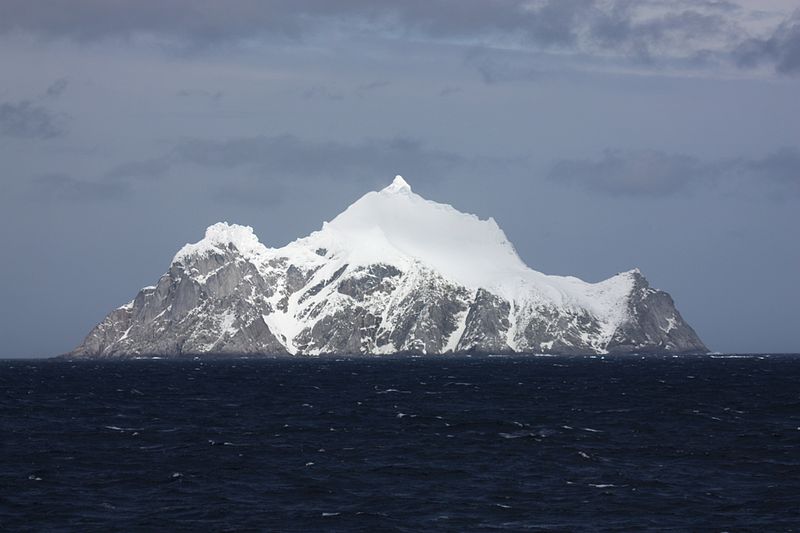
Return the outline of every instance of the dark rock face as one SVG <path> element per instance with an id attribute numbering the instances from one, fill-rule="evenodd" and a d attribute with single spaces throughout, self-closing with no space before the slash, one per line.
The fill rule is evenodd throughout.
<path id="1" fill-rule="evenodd" d="M 629 318 L 615 332 L 606 349 L 611 353 L 707 353 L 707 349 L 695 332 L 682 318 L 669 294 L 652 288 L 641 274 L 636 274 L 636 280 L 628 302 Z"/>
<path id="2" fill-rule="evenodd" d="M 481 353 L 506 353 L 514 351 L 507 345 L 507 333 L 511 326 L 510 315 L 510 303 L 494 295 L 483 289 L 478 289 L 475 297 L 469 306 L 467 314 L 463 333 L 457 344 L 456 352 Z"/>
<path id="3" fill-rule="evenodd" d="M 466 289 L 448 283 L 438 276 L 431 275 L 418 279 L 406 296 L 398 301 L 392 310 L 393 321 L 391 329 L 387 328 L 379 344 L 384 345 L 387 338 L 391 346 L 397 347 L 400 352 L 427 354 L 443 353 L 450 336 L 458 328 L 457 315 L 466 309 L 466 302 L 468 295 Z"/>
<path id="4" fill-rule="evenodd" d="M 106 357 L 146 355 L 159 356 L 176 356 L 207 353 L 228 354 L 286 354 L 286 349 L 265 324 L 263 316 L 272 312 L 272 307 L 268 300 L 275 292 L 275 286 L 262 277 L 254 265 L 242 259 L 233 249 L 229 254 L 204 256 L 188 264 L 174 263 L 156 286 L 142 289 L 133 302 L 114 311 L 90 333 L 81 345 L 73 351 L 73 355 Z"/>
<path id="5" fill-rule="evenodd" d="M 365 306 L 369 298 L 377 294 L 388 295 L 396 288 L 396 280 L 402 273 L 392 266 L 378 264 L 363 268 L 357 268 L 342 278 L 347 266 L 340 268 L 328 279 L 312 287 L 314 296 L 327 288 L 347 297 L 344 301 L 343 307 L 330 314 L 323 315 L 313 326 L 303 329 L 295 340 L 295 346 L 301 353 L 346 354 L 374 353 L 378 340 L 378 335 L 383 319 L 382 315 L 374 313 Z M 311 311 L 315 318 L 324 312 L 325 308 L 324 303 Z"/>
<path id="6" fill-rule="evenodd" d="M 611 331 L 603 319 L 582 308 L 555 305 L 541 300 L 510 301 L 482 288 L 473 291 L 447 280 L 421 265 L 407 272 L 386 264 L 359 266 L 331 263 L 331 267 L 292 264 L 288 258 L 280 257 L 257 262 L 232 247 L 219 252 L 200 254 L 176 260 L 155 286 L 142 289 L 132 302 L 110 313 L 70 355 L 76 357 L 176 356 L 202 354 L 279 355 L 291 354 L 492 353 L 525 352 L 563 354 L 620 353 L 704 353 L 708 351 L 690 326 L 684 321 L 667 293 L 650 288 L 642 274 L 631 273 L 631 289 L 625 302 L 625 318 Z"/>
<path id="7" fill-rule="evenodd" d="M 365 296 L 373 294 L 377 291 L 389 293 L 394 287 L 392 279 L 403 274 L 398 269 L 389 265 L 382 265 L 378 264 L 359 271 L 357 275 L 351 276 L 341 281 L 338 285 L 338 291 L 343 294 L 347 295 L 357 301 L 364 301 Z"/>
<path id="8" fill-rule="evenodd" d="M 533 352 L 561 354 L 577 354 L 594 353 L 603 350 L 596 341 L 602 338 L 599 320 L 585 311 L 578 312 L 560 309 L 550 305 L 540 305 L 523 313 L 524 318 L 520 320 L 520 329 L 521 337 L 517 342 Z"/>
<path id="9" fill-rule="evenodd" d="M 375 345 L 375 338 L 381 319 L 362 308 L 351 306 L 332 315 L 324 316 L 310 328 L 303 330 L 295 341 L 295 345 L 301 353 L 316 352 L 324 354 L 357 354 L 373 352 Z"/>

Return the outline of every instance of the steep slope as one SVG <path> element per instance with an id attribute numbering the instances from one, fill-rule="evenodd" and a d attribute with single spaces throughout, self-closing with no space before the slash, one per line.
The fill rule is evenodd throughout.
<path id="1" fill-rule="evenodd" d="M 573 277 L 548 276 L 527 267 L 493 219 L 485 220 L 419 197 L 399 175 L 389 187 L 363 196 L 317 232 L 277 249 L 262 246 L 249 227 L 219 223 L 208 228 L 204 240 L 182 247 L 156 286 L 142 289 L 134 300 L 109 314 L 70 355 L 75 356 L 105 356 L 215 354 L 280 354 L 501 353 L 516 352 L 579 353 L 680 353 L 708 351 L 677 311 L 669 295 L 651 288 L 637 269 L 592 285 Z"/>

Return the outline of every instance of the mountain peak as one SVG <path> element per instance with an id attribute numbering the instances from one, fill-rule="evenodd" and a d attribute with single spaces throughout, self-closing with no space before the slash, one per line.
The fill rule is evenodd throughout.
<path id="1" fill-rule="evenodd" d="M 244 254 L 257 254 L 266 249 L 255 234 L 252 227 L 224 222 L 219 222 L 208 227 L 202 240 L 193 244 L 186 244 L 174 257 L 173 262 L 179 261 L 189 256 L 196 255 L 201 255 L 211 252 L 222 252 L 231 245 Z"/>
<path id="2" fill-rule="evenodd" d="M 401 175 L 396 175 L 394 179 L 390 185 L 382 190 L 382 192 L 391 193 L 411 193 L 412 191 L 410 185 L 406 181 Z"/>
<path id="3" fill-rule="evenodd" d="M 679 353 L 707 351 L 695 332 L 684 322 L 669 295 L 651 288 L 638 271 L 630 271 L 593 285 L 572 277 L 548 276 L 527 267 L 495 221 L 460 212 L 452 206 L 425 199 L 412 192 L 408 183 L 399 176 L 384 190 L 368 192 L 316 232 L 280 248 L 265 248 L 249 227 L 222 222 L 209 226 L 202 241 L 184 246 L 155 286 L 144 289 L 129 303 L 111 312 L 70 355 L 100 357 L 111 356 L 225 354 L 251 355 L 288 354 L 495 353 Z"/>
<path id="4" fill-rule="evenodd" d="M 410 264 L 419 263 L 445 277 L 469 287 L 493 286 L 509 277 L 527 276 L 529 270 L 519 257 L 504 233 L 493 219 L 483 220 L 474 215 L 461 212 L 450 205 L 428 200 L 413 192 L 408 184 L 400 175 L 389 186 L 379 191 L 367 193 L 315 233 L 292 244 L 291 248 L 321 248 L 336 252 L 336 256 L 351 265 L 389 264 L 401 270 L 410 268 Z"/>

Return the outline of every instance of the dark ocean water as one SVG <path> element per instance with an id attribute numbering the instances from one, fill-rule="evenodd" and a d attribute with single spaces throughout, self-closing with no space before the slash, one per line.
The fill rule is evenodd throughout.
<path id="1" fill-rule="evenodd" d="M 800 356 L 753 356 L 749 357 L 629 357 L 611 358 L 561 357 L 274 360 L 256 361 L 0 362 L 0 531 L 149 531 L 157 529 L 196 531 L 603 531 L 639 530 L 800 531 Z"/>

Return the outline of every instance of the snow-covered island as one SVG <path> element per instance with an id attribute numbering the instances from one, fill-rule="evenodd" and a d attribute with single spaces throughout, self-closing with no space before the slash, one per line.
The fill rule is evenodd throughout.
<path id="1" fill-rule="evenodd" d="M 514 353 L 591 354 L 622 353 L 706 353 L 707 349 L 691 327 L 681 317 L 667 293 L 651 288 L 639 270 L 626 271 L 600 283 L 588 283 L 574 277 L 548 276 L 526 266 L 493 218 L 486 221 L 416 195 L 400 175 L 385 189 L 364 195 L 320 230 L 278 249 L 262 245 L 250 227 L 220 222 L 208 228 L 202 241 L 182 247 L 155 286 L 142 288 L 132 301 L 111 312 L 68 357 L 178 356 L 211 354 L 250 355 Z"/>

